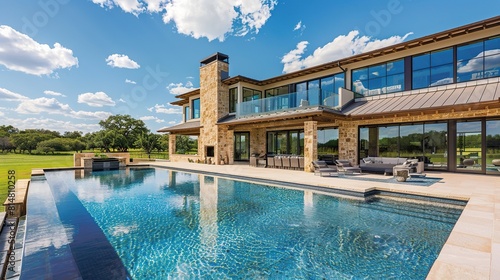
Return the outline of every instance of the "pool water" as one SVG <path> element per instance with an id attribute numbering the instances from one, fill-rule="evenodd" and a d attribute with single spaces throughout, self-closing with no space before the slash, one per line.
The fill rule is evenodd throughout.
<path id="1" fill-rule="evenodd" d="M 367 201 L 357 198 L 342 198 L 307 191 L 268 186 L 204 175 L 149 168 L 131 168 L 124 170 L 95 172 L 83 175 L 78 171 L 46 172 L 46 180 L 54 197 L 56 208 L 61 217 L 58 222 L 65 228 L 59 232 L 65 237 L 74 257 L 78 255 L 72 243 L 80 227 L 91 228 L 94 222 L 100 228 L 95 234 L 100 242 L 108 242 L 127 270 L 116 274 L 116 278 L 153 279 L 181 278 L 234 279 L 304 278 L 349 279 L 379 278 L 390 279 L 425 279 L 463 208 L 458 206 L 409 203 L 380 197 Z M 92 277 L 93 269 L 85 264 L 85 257 L 75 258 L 74 264 L 83 276 Z M 87 215 L 93 218 L 85 225 L 73 225 L 74 218 L 62 217 L 72 215 Z M 69 197 L 78 198 L 82 206 L 76 210 L 73 203 L 62 202 Z M 49 255 L 50 246 L 45 246 L 43 255 Z M 28 257 L 23 264 L 23 270 L 30 265 Z M 34 205 L 28 205 L 28 233 L 30 209 Z M 95 252 L 86 257 L 100 258 Z"/>

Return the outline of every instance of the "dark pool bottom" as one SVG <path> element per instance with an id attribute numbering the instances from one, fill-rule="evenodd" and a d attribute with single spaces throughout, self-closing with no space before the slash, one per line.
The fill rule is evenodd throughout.
<path id="1" fill-rule="evenodd" d="M 127 279 L 131 278 L 117 253 L 95 221 L 75 194 L 64 185 L 59 185 L 53 190 L 46 181 L 33 181 L 30 186 L 28 204 L 28 225 L 25 238 L 25 252 L 21 274 L 21 279 Z"/>
<path id="2" fill-rule="evenodd" d="M 376 197 L 370 200 L 341 198 L 304 191 L 273 187 L 204 175 L 157 169 L 146 168 L 97 172 L 83 176 L 75 171 L 47 172 L 47 181 L 34 181 L 29 193 L 26 250 L 22 273 L 22 279 L 52 278 L 65 279 L 80 277 L 86 279 L 125 279 L 131 276 L 136 279 L 198 278 L 218 279 L 225 278 L 323 278 L 334 279 L 345 278 L 424 279 L 462 211 L 462 207 L 409 203 Z"/>

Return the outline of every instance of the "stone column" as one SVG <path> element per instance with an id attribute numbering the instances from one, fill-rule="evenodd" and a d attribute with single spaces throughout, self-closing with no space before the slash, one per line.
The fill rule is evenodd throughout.
<path id="1" fill-rule="evenodd" d="M 312 172 L 314 171 L 311 166 L 312 161 L 317 160 L 317 121 L 306 121 L 304 124 L 304 171 L 308 172 Z"/>
<path id="2" fill-rule="evenodd" d="M 169 137 L 169 158 L 171 158 L 171 154 L 172 155 L 176 153 L 176 135 L 174 134 L 170 134 Z"/>
<path id="3" fill-rule="evenodd" d="M 352 164 L 357 164 L 358 160 L 358 128 L 357 124 L 350 122 L 345 121 L 340 123 L 339 130 L 339 159 L 343 159 L 350 160 Z"/>

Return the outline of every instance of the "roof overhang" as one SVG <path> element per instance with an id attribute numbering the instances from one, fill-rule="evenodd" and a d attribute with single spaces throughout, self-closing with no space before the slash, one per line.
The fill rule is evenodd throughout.
<path id="1" fill-rule="evenodd" d="M 170 127 L 163 128 L 157 131 L 158 132 L 168 133 L 173 134 L 196 135 L 200 135 L 200 128 L 202 128 L 201 124 L 200 126 L 200 122 L 199 120 L 197 121 L 190 121 L 186 122 Z"/>

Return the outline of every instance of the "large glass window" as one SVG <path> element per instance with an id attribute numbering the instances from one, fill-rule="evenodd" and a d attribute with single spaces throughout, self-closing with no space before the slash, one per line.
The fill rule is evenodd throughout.
<path id="1" fill-rule="evenodd" d="M 473 121 L 471 122 L 457 122 L 456 127 L 457 132 L 456 135 L 456 144 L 457 152 L 456 150 L 457 169 L 458 171 L 473 172 L 478 172 L 482 171 L 482 128 L 481 121 Z"/>
<path id="2" fill-rule="evenodd" d="M 399 126 L 390 126 L 386 127 L 379 127 L 378 144 L 379 142 L 379 152 L 378 156 L 383 157 L 399 157 L 399 149 L 398 145 L 399 139 Z"/>
<path id="3" fill-rule="evenodd" d="M 424 160 L 426 168 L 435 169 L 447 169 L 448 157 L 447 153 L 448 145 L 448 140 L 447 133 L 448 127 L 447 123 L 433 123 L 431 124 L 424 124 L 424 135 L 423 142 Z"/>
<path id="4" fill-rule="evenodd" d="M 494 38 L 457 47 L 457 82 L 461 82 L 478 79 L 492 77 L 500 76 L 500 37 Z"/>
<path id="5" fill-rule="evenodd" d="M 400 148 L 399 157 L 414 158 L 422 155 L 423 151 L 423 124 L 413 124 L 411 125 L 401 125 L 400 128 L 399 150 Z"/>
<path id="6" fill-rule="evenodd" d="M 233 88 L 229 89 L 229 113 L 233 113 L 236 112 L 236 108 L 238 93 L 238 88 Z"/>
<path id="7" fill-rule="evenodd" d="M 453 83 L 453 48 L 446 48 L 448 49 L 439 50 L 415 56 L 412 57 L 412 88 L 416 89 Z"/>
<path id="8" fill-rule="evenodd" d="M 321 91 L 322 105 L 333 107 L 338 106 L 338 99 L 336 95 L 339 93 L 339 87 L 345 87 L 345 73 L 340 73 L 333 76 L 325 77 L 320 80 Z"/>
<path id="9" fill-rule="evenodd" d="M 360 127 L 359 132 L 359 153 L 360 159 L 367 157 L 393 157 L 416 158 L 425 163 L 426 168 L 431 169 L 447 169 L 448 156 L 447 153 L 448 146 L 447 141 L 447 123 L 421 123 L 417 124 L 405 124 L 389 126 Z"/>
<path id="10" fill-rule="evenodd" d="M 322 129 L 318 129 L 317 132 L 318 137 L 317 138 L 317 150 L 318 156 L 325 155 L 334 155 L 334 157 L 338 158 L 338 141 L 339 135 L 338 128 L 326 128 Z"/>
<path id="11" fill-rule="evenodd" d="M 352 71 L 352 88 L 354 92 L 367 96 L 372 95 L 384 94 L 393 92 L 404 91 L 404 59 L 393 61 L 381 64 L 373 65 L 368 67 L 357 69 Z"/>
<path id="12" fill-rule="evenodd" d="M 293 130 L 295 131 L 285 131 L 267 132 L 267 154 L 280 154 L 299 155 L 303 155 L 304 145 L 304 131 Z"/>
<path id="13" fill-rule="evenodd" d="M 185 121 L 189 120 L 190 118 L 190 108 L 189 106 L 185 106 L 184 109 L 184 113 Z"/>
<path id="14" fill-rule="evenodd" d="M 248 88 L 243 88 L 243 94 L 242 99 L 243 97 L 243 102 L 248 101 L 260 99 L 261 97 L 262 92 L 260 91 Z"/>
<path id="15" fill-rule="evenodd" d="M 286 86 L 276 87 L 278 88 L 269 89 L 265 90 L 265 96 L 266 98 L 269 97 L 277 96 L 290 93 L 289 92 L 289 88 L 287 84 Z"/>
<path id="16" fill-rule="evenodd" d="M 200 118 L 200 100 L 199 98 L 197 99 L 192 100 L 192 117 L 193 119 L 197 119 Z"/>
<path id="17" fill-rule="evenodd" d="M 486 173 L 491 174 L 500 174 L 500 120 L 490 120 L 486 122 Z"/>

